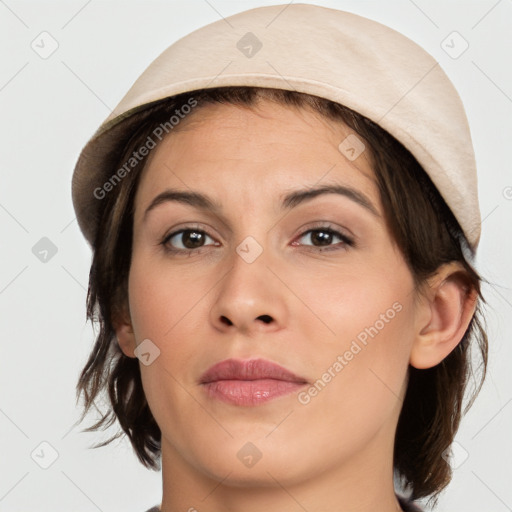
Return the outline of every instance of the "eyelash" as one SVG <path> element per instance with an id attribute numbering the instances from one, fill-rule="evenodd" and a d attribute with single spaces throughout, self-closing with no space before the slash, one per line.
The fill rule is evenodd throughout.
<path id="1" fill-rule="evenodd" d="M 342 250 L 346 250 L 355 246 L 355 241 L 342 233 L 334 229 L 329 225 L 320 225 L 308 229 L 299 234 L 297 238 L 300 239 L 309 233 L 320 231 L 336 236 L 342 240 L 341 246 L 305 246 L 310 247 L 313 252 L 321 252 Z M 186 227 L 166 235 L 160 243 L 164 248 L 167 253 L 178 255 L 181 254 L 183 255 L 187 254 L 191 256 L 196 253 L 199 254 L 204 247 L 205 246 L 193 249 L 177 249 L 170 246 L 169 242 L 174 236 L 188 232 L 193 232 L 205 235 L 213 239 L 210 235 L 198 226 L 194 227 Z"/>

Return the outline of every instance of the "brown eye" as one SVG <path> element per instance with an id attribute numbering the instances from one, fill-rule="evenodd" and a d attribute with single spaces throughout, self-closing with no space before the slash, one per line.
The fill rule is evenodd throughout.
<path id="1" fill-rule="evenodd" d="M 194 229 L 185 229 L 170 234 L 163 241 L 164 245 L 169 246 L 171 250 L 182 251 L 197 249 L 204 246 L 206 239 L 209 238 L 212 240 L 205 232 Z"/>
<path id="2" fill-rule="evenodd" d="M 325 230 L 315 230 L 311 231 L 311 235 L 310 239 L 313 243 L 313 245 L 331 245 L 333 238 L 333 233 Z"/>
<path id="3" fill-rule="evenodd" d="M 345 246 L 354 246 L 353 241 L 349 238 L 341 233 L 330 228 L 324 227 L 313 229 L 303 232 L 299 239 L 309 239 L 311 242 L 313 247 L 325 247 L 329 249 L 343 248 Z M 304 243 L 304 245 L 309 245 L 311 244 Z"/>

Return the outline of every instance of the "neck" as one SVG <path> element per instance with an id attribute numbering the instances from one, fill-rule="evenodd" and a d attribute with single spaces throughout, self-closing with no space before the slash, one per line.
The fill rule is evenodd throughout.
<path id="1" fill-rule="evenodd" d="M 363 449 L 357 451 L 349 460 L 335 467 L 325 467 L 319 472 L 309 473 L 293 479 L 289 477 L 290 472 L 285 469 L 279 473 L 266 471 L 260 466 L 260 473 L 252 473 L 250 481 L 236 475 L 237 467 L 223 475 L 216 475 L 191 464 L 182 457 L 172 444 L 162 437 L 162 458 L 163 496 L 161 512 L 217 512 L 221 510 L 233 512 L 271 512 L 275 511 L 284 512 L 312 511 L 333 512 L 395 512 L 402 511 L 395 494 L 393 482 L 393 450 L 394 428 L 382 428 Z M 255 470 L 259 466 L 254 466 L 251 471 Z"/>

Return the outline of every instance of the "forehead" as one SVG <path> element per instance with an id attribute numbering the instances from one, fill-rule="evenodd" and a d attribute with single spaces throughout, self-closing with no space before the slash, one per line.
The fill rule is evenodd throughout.
<path id="1" fill-rule="evenodd" d="M 356 133 L 342 122 L 328 119 L 309 109 L 284 105 L 268 100 L 261 100 L 257 105 L 251 107 L 228 104 L 209 104 L 201 106 L 177 125 L 149 155 L 137 192 L 136 205 L 147 202 L 167 186 L 207 190 L 217 190 L 220 194 L 235 189 L 249 200 L 252 196 L 269 197 L 278 191 L 317 184 L 340 183 L 356 187 L 375 198 L 376 190 L 370 150 Z"/>

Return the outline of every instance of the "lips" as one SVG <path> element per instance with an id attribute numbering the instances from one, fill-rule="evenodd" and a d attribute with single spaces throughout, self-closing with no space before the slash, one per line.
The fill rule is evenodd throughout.
<path id="1" fill-rule="evenodd" d="M 308 383 L 306 379 L 270 361 L 262 359 L 243 360 L 229 359 L 217 364 L 208 369 L 200 378 L 200 383 L 210 398 L 218 399 L 235 405 L 248 406 L 257 405 L 298 390 Z"/>
<path id="2" fill-rule="evenodd" d="M 213 366 L 204 373 L 199 382 L 206 383 L 222 380 L 249 380 L 270 379 L 300 383 L 307 383 L 306 379 L 298 376 L 278 365 L 269 361 L 262 359 L 256 359 L 243 361 L 234 359 L 228 359 Z"/>

